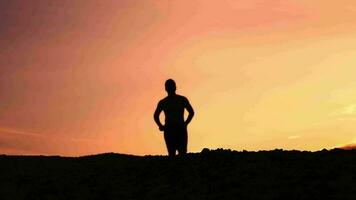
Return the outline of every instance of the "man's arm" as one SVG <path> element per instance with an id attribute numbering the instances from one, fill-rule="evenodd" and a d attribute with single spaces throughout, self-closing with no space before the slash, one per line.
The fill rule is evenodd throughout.
<path id="1" fill-rule="evenodd" d="M 191 121 L 194 115 L 194 111 L 191 105 L 188 100 L 189 99 L 186 99 L 186 103 L 185 108 L 187 109 L 188 113 L 189 113 L 187 118 L 185 122 L 185 125 L 188 125 Z"/>
<path id="2" fill-rule="evenodd" d="M 159 117 L 161 112 L 162 112 L 163 109 L 162 106 L 161 102 L 159 102 L 156 109 L 154 113 L 154 120 L 159 127 L 159 130 L 162 131 L 164 130 L 164 127 L 160 121 Z"/>

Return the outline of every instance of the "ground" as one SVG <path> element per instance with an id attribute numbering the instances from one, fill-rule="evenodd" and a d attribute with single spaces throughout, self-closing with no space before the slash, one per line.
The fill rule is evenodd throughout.
<path id="1" fill-rule="evenodd" d="M 75 158 L 71 157 L 47 156 L 0 156 L 0 199 L 5 200 L 23 199 L 27 200 L 46 199 L 54 200 L 59 199 L 98 199 L 102 200 L 109 199 L 239 199 L 247 200 L 252 199 L 328 199 L 356 200 L 356 150 L 344 150 L 336 149 L 328 151 L 309 152 L 276 150 L 272 151 L 242 152 L 219 149 L 215 150 L 204 149 L 201 153 L 188 154 L 187 156 L 173 159 L 163 156 L 137 156 L 109 153 Z"/>

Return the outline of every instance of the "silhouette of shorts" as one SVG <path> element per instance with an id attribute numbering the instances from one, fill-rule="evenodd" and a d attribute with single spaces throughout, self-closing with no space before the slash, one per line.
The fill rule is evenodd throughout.
<path id="1" fill-rule="evenodd" d="M 177 153 L 175 152 L 178 151 L 178 155 L 181 155 L 186 154 L 187 150 L 187 141 L 188 139 L 187 128 L 185 125 L 181 125 L 179 126 L 166 126 L 164 132 L 164 137 L 169 156 L 173 156 Z"/>

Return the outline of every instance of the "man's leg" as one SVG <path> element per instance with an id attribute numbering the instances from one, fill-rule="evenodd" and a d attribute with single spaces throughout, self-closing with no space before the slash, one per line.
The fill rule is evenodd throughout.
<path id="1" fill-rule="evenodd" d="M 165 130 L 164 135 L 164 137 L 168 153 L 168 154 L 170 157 L 174 157 L 176 153 L 176 150 L 174 138 L 173 138 L 171 133 L 167 133 Z"/>
<path id="2" fill-rule="evenodd" d="M 178 151 L 178 155 L 180 155 L 181 156 L 186 154 L 187 153 L 187 149 L 188 135 L 186 127 L 184 127 L 183 129 L 182 127 L 182 131 L 179 134 L 179 140 L 177 142 Z"/>

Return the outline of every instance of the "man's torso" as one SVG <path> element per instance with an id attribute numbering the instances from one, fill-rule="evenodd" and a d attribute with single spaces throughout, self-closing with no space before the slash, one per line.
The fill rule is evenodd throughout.
<path id="1" fill-rule="evenodd" d="M 161 104 L 165 115 L 165 125 L 166 127 L 177 126 L 184 126 L 184 110 L 186 106 L 187 100 L 184 96 L 179 95 L 176 95 L 172 96 L 168 96 L 160 101 Z"/>

